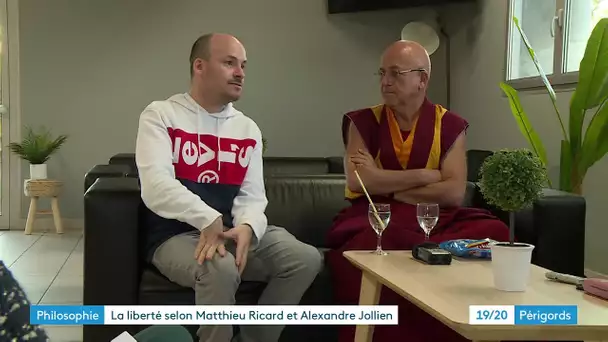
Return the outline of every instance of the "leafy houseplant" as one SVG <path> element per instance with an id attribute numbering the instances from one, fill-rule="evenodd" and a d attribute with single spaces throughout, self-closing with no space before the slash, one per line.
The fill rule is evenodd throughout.
<path id="1" fill-rule="evenodd" d="M 503 149 L 487 157 L 480 169 L 480 191 L 488 203 L 509 212 L 509 242 L 500 242 L 491 245 L 492 261 L 492 269 L 494 277 L 494 283 L 497 288 L 504 291 L 525 291 L 530 273 L 533 245 L 525 243 L 515 243 L 515 212 L 530 206 L 542 196 L 542 190 L 547 180 L 546 169 L 539 157 L 528 149 L 517 149 L 513 150 Z"/>
<path id="2" fill-rule="evenodd" d="M 480 191 L 488 203 L 509 212 L 509 242 L 499 242 L 491 246 L 492 260 L 495 284 L 499 289 L 507 291 L 524 291 L 527 283 L 532 250 L 535 246 L 524 243 L 515 243 L 514 233 L 515 229 L 515 212 L 530 206 L 542 196 L 542 189 L 547 179 L 546 169 L 538 156 L 529 149 L 517 149 L 513 150 L 503 149 L 487 157 L 480 169 Z"/>
<path id="3" fill-rule="evenodd" d="M 263 155 L 266 152 L 268 143 L 267 144 L 267 139 L 263 137 L 262 136 L 263 151 Z"/>
<path id="4" fill-rule="evenodd" d="M 547 179 L 546 169 L 539 158 L 529 149 L 503 149 L 487 157 L 480 169 L 480 191 L 488 203 L 509 212 L 510 230 L 510 245 L 514 246 L 514 216 L 515 212 L 530 206 L 542 196 L 542 189 Z"/>
<path id="5" fill-rule="evenodd" d="M 63 135 L 53 138 L 48 130 L 43 129 L 39 132 L 34 131 L 31 127 L 25 127 L 25 135 L 23 139 L 20 143 L 14 142 L 9 144 L 10 150 L 24 160 L 28 161 L 30 164 L 30 179 L 43 179 L 47 177 L 46 167 L 46 163 L 54 153 L 58 151 L 61 146 L 66 142 L 67 136 Z"/>
<path id="6" fill-rule="evenodd" d="M 538 71 L 548 93 L 560 124 L 563 136 L 561 143 L 559 189 L 564 191 L 582 194 L 582 184 L 587 171 L 608 152 L 608 57 L 608 18 L 603 18 L 597 23 L 592 31 L 587 43 L 584 55 L 580 63 L 578 83 L 570 101 L 568 133 L 556 103 L 556 95 L 531 46 L 516 17 L 513 20 L 532 59 Z M 536 154 L 546 167 L 547 159 L 545 149 L 538 135 L 532 127 L 525 112 L 522 107 L 516 90 L 503 81 L 500 86 L 509 100 L 511 110 L 522 133 Z M 586 113 L 592 109 L 594 113 L 583 137 L 582 131 Z"/>

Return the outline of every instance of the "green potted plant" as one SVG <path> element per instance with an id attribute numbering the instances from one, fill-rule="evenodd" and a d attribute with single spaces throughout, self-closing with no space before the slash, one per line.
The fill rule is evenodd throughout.
<path id="1" fill-rule="evenodd" d="M 565 125 L 557 105 L 556 94 L 540 64 L 525 34 L 521 28 L 516 17 L 512 19 L 544 84 L 556 114 L 562 131 L 560 162 L 559 189 L 565 191 L 582 195 L 582 185 L 587 172 L 596 162 L 603 158 L 608 151 L 608 65 L 606 57 L 608 53 L 608 18 L 600 19 L 593 29 L 587 42 L 586 48 L 579 67 L 578 80 L 575 90 L 570 100 L 569 114 L 567 126 Z M 545 149 L 540 138 L 532 126 L 521 104 L 517 91 L 505 82 L 501 82 L 500 87 L 509 100 L 511 111 L 522 133 L 535 153 L 546 166 L 547 160 Z M 584 121 L 589 122 L 583 135 Z M 591 118 L 586 118 L 587 114 L 592 114 Z"/>
<path id="2" fill-rule="evenodd" d="M 542 162 L 535 153 L 528 149 L 504 149 L 494 153 L 485 160 L 480 169 L 480 180 L 479 185 L 480 191 L 487 203 L 509 212 L 509 242 L 501 241 L 491 245 L 492 265 L 495 285 L 498 289 L 506 291 L 524 291 L 528 281 L 533 244 L 515 242 L 515 213 L 530 206 L 542 196 L 542 190 L 548 180 L 546 169 Z"/>
<path id="3" fill-rule="evenodd" d="M 60 135 L 53 139 L 49 131 L 43 128 L 39 132 L 35 131 L 30 127 L 25 127 L 25 132 L 24 137 L 21 142 L 14 142 L 9 144 L 10 150 L 24 160 L 30 162 L 30 179 L 43 179 L 47 178 L 47 162 L 54 153 L 58 151 L 61 146 L 67 141 L 67 135 Z"/>

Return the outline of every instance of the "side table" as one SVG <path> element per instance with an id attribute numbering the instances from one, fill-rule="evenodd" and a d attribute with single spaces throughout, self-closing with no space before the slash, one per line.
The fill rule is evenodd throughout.
<path id="1" fill-rule="evenodd" d="M 33 180 L 26 180 L 24 185 L 25 191 L 25 195 L 31 198 L 26 225 L 25 232 L 26 235 L 30 235 L 32 232 L 37 213 L 38 214 L 52 214 L 57 234 L 62 234 L 63 230 L 58 201 L 58 196 L 60 195 L 63 185 L 60 181 L 48 179 L 35 179 Z M 37 210 L 38 200 L 40 198 L 51 198 L 51 210 Z"/>

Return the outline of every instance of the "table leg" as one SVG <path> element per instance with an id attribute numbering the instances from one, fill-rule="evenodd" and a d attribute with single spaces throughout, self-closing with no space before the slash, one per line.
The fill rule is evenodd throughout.
<path id="1" fill-rule="evenodd" d="M 55 227 L 58 234 L 62 234 L 63 233 L 63 229 L 61 217 L 59 208 L 58 199 L 57 197 L 53 197 L 51 200 L 51 204 L 54 222 Z"/>
<path id="2" fill-rule="evenodd" d="M 363 270 L 360 294 L 359 305 L 378 305 L 382 288 L 382 284 L 378 282 L 376 278 Z M 359 325 L 356 327 L 355 342 L 372 342 L 373 339 L 374 325 Z"/>
<path id="3" fill-rule="evenodd" d="M 37 204 L 38 198 L 36 197 L 31 197 L 29 209 L 26 223 L 25 232 L 26 235 L 30 235 L 32 233 L 35 220 L 37 212 Z"/>

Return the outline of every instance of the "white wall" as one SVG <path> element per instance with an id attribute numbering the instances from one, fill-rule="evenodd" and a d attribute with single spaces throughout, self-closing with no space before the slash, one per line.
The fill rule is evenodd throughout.
<path id="1" fill-rule="evenodd" d="M 432 13 L 424 8 L 327 16 L 325 0 L 251 0 L 217 1 L 185 0 L 174 1 L 160 0 L 20 0 L 20 40 L 22 123 L 48 126 L 55 134 L 65 133 L 70 136 L 68 143 L 49 164 L 49 175 L 65 182 L 65 192 L 61 199 L 62 215 L 77 220 L 83 217 L 83 177 L 94 164 L 105 163 L 116 152 L 133 152 L 139 113 L 148 103 L 187 90 L 189 78 L 188 54 L 192 43 L 201 34 L 212 31 L 236 34 L 246 46 L 249 60 L 244 96 L 236 105 L 256 121 L 269 141 L 268 155 L 289 156 L 326 156 L 342 154 L 340 116 L 347 111 L 380 102 L 377 80 L 374 76 L 382 50 L 399 36 L 402 26 L 413 18 L 423 18 Z M 441 103 L 445 98 L 445 52 L 441 50 L 433 56 L 434 68 L 430 99 Z M 27 214 L 28 201 L 22 200 L 22 218 Z M 23 177 L 29 172 L 24 164 Z"/>
<path id="2" fill-rule="evenodd" d="M 508 1 L 480 0 L 477 6 L 465 5 L 451 6 L 443 13 L 449 22 L 451 37 L 451 64 L 452 76 L 451 95 L 452 109 L 467 118 L 471 124 L 469 139 L 469 148 L 476 148 L 494 150 L 507 147 L 529 147 L 520 132 L 510 110 L 508 100 L 503 96 L 498 83 L 504 80 L 505 71 L 507 19 Z M 608 240 L 608 225 L 603 214 L 608 196 L 608 178 L 604 177 L 608 170 L 608 158 L 604 158 L 590 170 L 583 186 L 587 204 L 586 247 L 586 267 L 608 275 L 608 255 L 605 247 Z M 550 164 L 550 174 L 555 185 L 559 171 L 559 144 L 562 136 L 560 127 L 549 97 L 545 92 L 520 91 L 520 95 L 523 107 L 546 147 Z M 572 95 L 571 91 L 558 92 L 558 107 L 567 126 L 569 102 Z"/>

